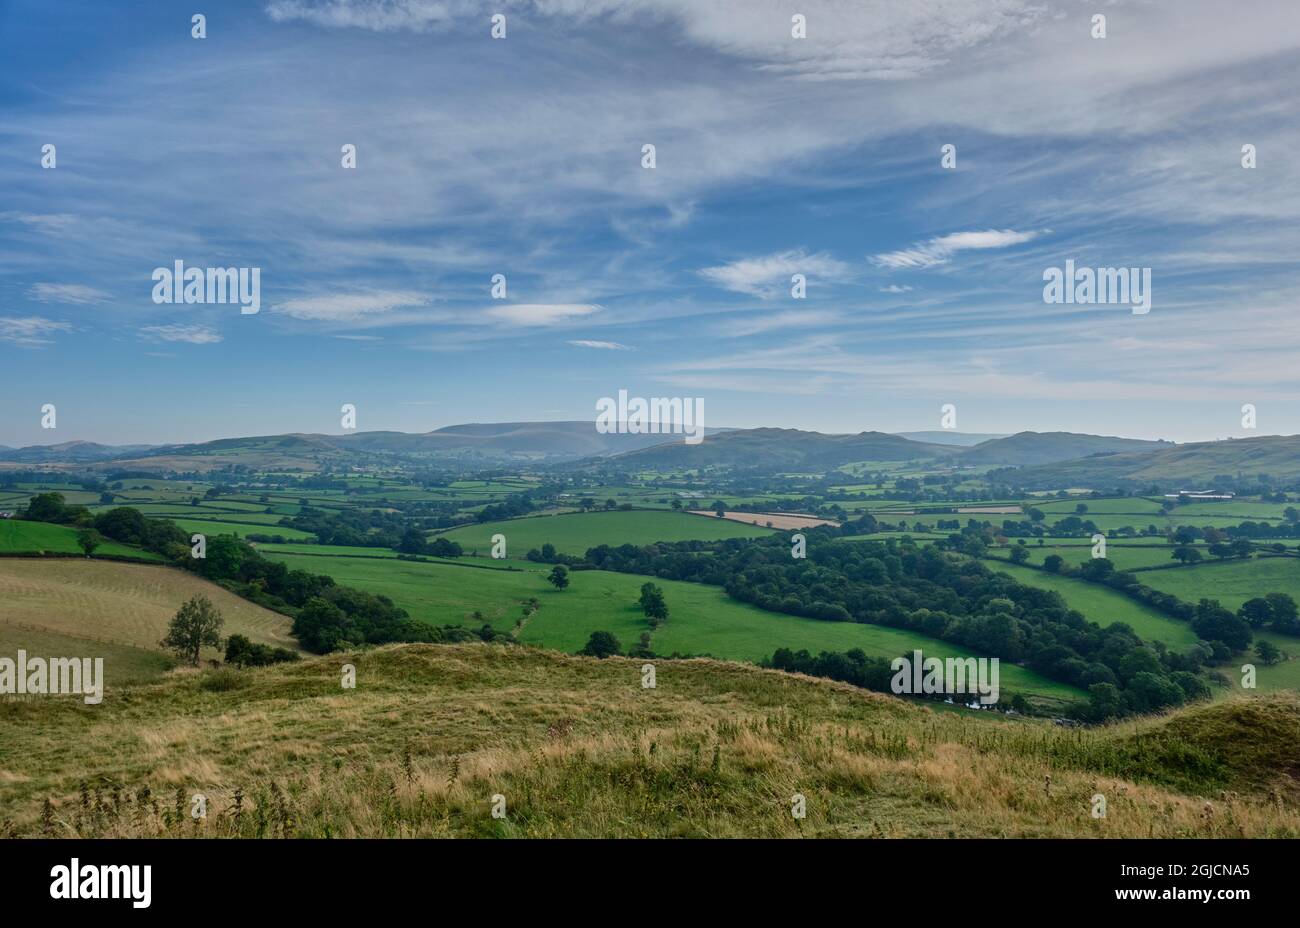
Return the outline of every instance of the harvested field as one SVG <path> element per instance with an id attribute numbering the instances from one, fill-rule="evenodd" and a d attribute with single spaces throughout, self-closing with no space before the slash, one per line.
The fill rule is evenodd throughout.
<path id="1" fill-rule="evenodd" d="M 837 525 L 835 521 L 807 515 L 784 513 L 761 513 L 734 511 L 726 511 L 723 515 L 724 519 L 757 526 L 781 530 L 807 528 L 823 525 Z M 717 513 L 707 510 L 689 510 L 695 515 L 717 518 Z"/>

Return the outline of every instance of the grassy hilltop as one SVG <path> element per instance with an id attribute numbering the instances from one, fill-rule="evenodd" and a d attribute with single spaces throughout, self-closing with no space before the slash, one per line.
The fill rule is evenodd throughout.
<path id="1" fill-rule="evenodd" d="M 175 674 L 162 682 L 122 688 L 95 708 L 72 698 L 0 702 L 0 825 L 8 834 L 258 836 L 1300 836 L 1300 698 L 1293 693 L 1237 698 L 1109 728 L 1084 730 L 935 710 L 835 683 L 709 660 L 657 661 L 657 688 L 641 688 L 641 661 L 616 658 L 603 661 L 520 647 L 478 644 L 393 646 L 244 672 L 225 670 Z M 208 817 L 197 822 L 188 816 L 193 793 L 207 796 Z M 356 665 L 356 689 L 341 689 L 340 668 Z M 790 814 L 795 792 L 807 797 L 806 819 Z M 1096 793 L 1107 799 L 1106 818 L 1090 816 Z M 491 817 L 492 796 L 505 796 L 506 817 Z"/>

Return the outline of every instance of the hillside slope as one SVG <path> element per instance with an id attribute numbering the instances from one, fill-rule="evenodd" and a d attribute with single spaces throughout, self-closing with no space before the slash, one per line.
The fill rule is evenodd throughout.
<path id="1" fill-rule="evenodd" d="M 1156 451 L 1173 448 L 1173 443 L 1065 432 L 1052 432 L 1044 433 L 1026 431 L 980 443 L 962 454 L 962 464 L 1031 466 L 1077 459 L 1100 453 Z"/>
<path id="2" fill-rule="evenodd" d="M 711 467 L 758 469 L 769 472 L 830 469 L 852 462 L 925 460 L 952 457 L 963 450 L 956 446 L 924 443 L 876 431 L 842 435 L 792 429 L 758 428 L 729 431 L 710 437 L 692 446 L 680 441 L 618 455 L 612 460 L 624 466 L 669 469 Z"/>
<path id="3" fill-rule="evenodd" d="M 112 446 L 86 441 L 75 440 L 47 445 L 36 445 L 17 448 L 0 446 L 0 460 L 28 464 L 40 464 L 52 462 L 92 462 L 148 451 L 152 446 L 140 444 L 132 445 Z"/>
<path id="4" fill-rule="evenodd" d="M 614 658 L 603 661 L 517 647 L 478 644 L 394 646 L 244 672 L 212 671 L 111 693 L 98 708 L 67 699 L 0 703 L 0 800 L 9 834 L 319 836 L 1300 836 L 1295 774 L 1300 768 L 1300 702 L 1295 695 L 1236 699 L 1096 732 L 938 711 L 842 685 L 717 661 L 657 661 L 657 687 L 642 688 L 642 661 Z M 207 796 L 208 817 L 196 822 L 186 815 L 194 792 Z M 356 689 L 340 687 L 342 666 L 356 667 Z M 1107 817 L 1090 816 L 1095 794 L 1107 797 Z M 806 819 L 791 815 L 794 794 L 806 797 Z M 504 803 L 504 818 L 491 816 L 493 802 Z"/>
<path id="5" fill-rule="evenodd" d="M 452 425 L 429 432 L 363 431 L 334 435 L 297 433 L 220 439 L 200 443 L 157 446 L 125 446 L 116 448 L 83 442 L 0 451 L 0 460 L 20 462 L 95 462 L 100 469 L 164 469 L 202 471 L 237 464 L 258 468 L 307 468 L 324 463 L 371 462 L 393 456 L 446 460 L 501 461 L 533 460 L 557 462 L 624 452 L 677 440 L 677 436 L 664 434 L 599 433 L 593 420 L 579 421 L 487 423 Z"/>
<path id="6" fill-rule="evenodd" d="M 1028 467 L 1015 472 L 1007 478 L 1029 489 L 1073 486 L 1099 488 L 1120 484 L 1143 485 L 1152 483 L 1179 484 L 1192 489 L 1212 486 L 1217 476 L 1224 475 L 1231 477 L 1266 474 L 1276 480 L 1294 480 L 1300 477 L 1300 436 L 1261 436 L 1252 438 L 1193 443 L 1153 450 L 1104 453 L 1064 462 Z"/>

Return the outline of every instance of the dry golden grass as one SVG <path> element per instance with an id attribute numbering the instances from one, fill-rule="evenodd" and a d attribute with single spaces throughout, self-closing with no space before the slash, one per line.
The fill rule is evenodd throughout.
<path id="1" fill-rule="evenodd" d="M 77 559 L 0 558 L 0 626 L 16 629 L 36 630 L 154 650 L 181 604 L 194 595 L 206 595 L 224 615 L 223 636 L 238 632 L 255 641 L 297 650 L 297 642 L 289 634 L 292 620 L 241 598 L 193 574 L 172 567 Z M 214 649 L 206 657 L 220 656 Z"/>
<path id="2" fill-rule="evenodd" d="M 10 834 L 264 836 L 1047 836 L 1182 837 L 1300 836 L 1296 783 L 1300 704 L 1293 696 L 1239 699 L 1098 731 L 1065 730 L 1042 724 L 937 711 L 838 684 L 711 660 L 658 661 L 658 688 L 641 689 L 640 661 L 591 659 L 523 648 L 473 644 L 396 646 L 255 670 L 196 673 L 125 689 L 96 708 L 72 700 L 0 702 L 0 829 Z M 188 814 L 196 792 L 207 797 L 208 818 L 195 822 Z M 356 664 L 357 689 L 340 688 L 340 667 Z M 791 815 L 795 793 L 806 796 L 806 819 Z M 1092 818 L 1094 795 L 1107 800 L 1106 818 Z M 491 816 L 494 795 L 505 799 L 505 818 Z M 1243 751 L 1250 731 L 1268 741 Z"/>

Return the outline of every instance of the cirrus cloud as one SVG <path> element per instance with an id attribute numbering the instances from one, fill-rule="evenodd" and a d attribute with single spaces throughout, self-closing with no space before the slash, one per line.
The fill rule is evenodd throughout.
<path id="1" fill-rule="evenodd" d="M 669 23 L 691 44 L 755 63 L 762 70 L 808 80 L 897 80 L 917 76 L 946 63 L 952 54 L 1030 29 L 1050 14 L 1038 0 L 943 0 L 937 3 L 864 3 L 859 0 L 803 0 L 798 8 L 806 19 L 808 41 L 791 41 L 791 11 L 785 0 L 500 0 L 490 10 L 571 19 L 583 24 L 605 18 L 621 22 L 639 16 L 652 23 Z M 408 31 L 420 33 L 447 30 L 485 11 L 479 0 L 271 0 L 265 11 L 274 22 L 302 21 L 329 28 L 356 28 L 379 32 Z"/>
<path id="2" fill-rule="evenodd" d="M 924 269 L 948 263 L 956 253 L 966 250 L 979 250 L 1003 248 L 1028 242 L 1045 233 L 1040 231 L 986 230 L 954 233 L 933 238 L 907 249 L 879 254 L 871 257 L 871 261 L 878 266 L 891 269 L 909 268 L 914 269 Z"/>
<path id="3" fill-rule="evenodd" d="M 761 257 L 741 259 L 727 264 L 701 269 L 698 273 L 706 279 L 726 289 L 767 299 L 776 296 L 788 285 L 792 274 L 801 273 L 810 279 L 841 280 L 850 276 L 849 266 L 824 254 L 809 255 L 805 250 L 788 250 Z"/>
<path id="4" fill-rule="evenodd" d="M 305 297 L 286 301 L 275 305 L 272 310 L 301 320 L 346 322 L 389 312 L 402 307 L 427 305 L 430 301 L 429 297 L 413 291 L 375 291 L 366 293 L 339 294 Z"/>
<path id="5" fill-rule="evenodd" d="M 79 284 L 42 283 L 34 285 L 28 292 L 29 297 L 41 302 L 53 302 L 77 304 L 88 304 L 102 301 L 110 295 L 105 291 Z"/>
<path id="6" fill-rule="evenodd" d="M 205 326 L 188 324 L 166 324 L 168 325 L 145 326 L 139 330 L 141 335 L 149 339 L 168 342 L 181 342 L 193 344 L 211 344 L 220 342 L 224 339 L 219 333 Z"/>
<path id="7" fill-rule="evenodd" d="M 631 350 L 629 347 L 620 343 L 611 341 L 587 340 L 569 340 L 568 344 L 579 347 L 604 350 Z"/>
<path id="8" fill-rule="evenodd" d="M 601 307 L 594 304 L 516 304 L 488 309 L 484 315 L 490 318 L 514 325 L 527 326 L 544 326 L 560 323 L 572 318 L 582 317 L 599 311 Z"/>
<path id="9" fill-rule="evenodd" d="M 40 347 L 50 343 L 53 334 L 72 331 L 72 325 L 40 317 L 0 317 L 0 342 L 6 342 L 24 347 Z"/>

